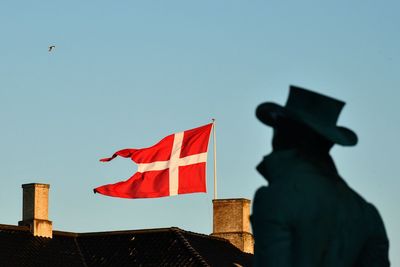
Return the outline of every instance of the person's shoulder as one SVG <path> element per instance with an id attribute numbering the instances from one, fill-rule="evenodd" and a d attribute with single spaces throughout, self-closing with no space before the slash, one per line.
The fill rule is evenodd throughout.
<path id="1" fill-rule="evenodd" d="M 369 212 L 375 214 L 379 214 L 378 210 L 375 205 L 371 203 L 366 201 L 367 200 L 364 200 L 367 208 Z"/>
<path id="2" fill-rule="evenodd" d="M 381 222 L 382 220 L 381 216 L 378 210 L 374 204 L 367 202 L 366 201 L 366 205 L 367 211 L 369 215 L 373 220 L 373 221 L 378 222 L 376 221 Z"/>
<path id="3" fill-rule="evenodd" d="M 357 202 L 359 206 L 360 205 L 362 205 L 364 207 L 371 208 L 368 206 L 372 205 L 373 207 L 373 205 L 367 202 L 361 194 L 360 194 L 347 184 L 345 180 L 340 176 L 336 176 L 338 177 L 336 181 L 337 187 L 343 196 L 346 196 L 347 199 L 350 198 Z"/>
<path id="4" fill-rule="evenodd" d="M 254 198 L 254 202 L 259 201 L 260 201 L 268 196 L 270 191 L 270 187 L 268 186 L 263 186 L 259 188 L 258 188 L 255 193 Z"/>
<path id="5" fill-rule="evenodd" d="M 384 223 L 381 215 L 379 211 L 375 205 L 367 201 L 359 195 L 357 193 L 360 202 L 363 208 L 362 209 L 364 213 L 364 223 L 370 227 L 372 231 L 382 233 L 380 234 L 386 235 L 385 232 Z"/>

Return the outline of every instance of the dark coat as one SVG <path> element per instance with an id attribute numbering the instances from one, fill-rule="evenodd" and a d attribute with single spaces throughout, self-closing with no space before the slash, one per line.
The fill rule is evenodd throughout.
<path id="1" fill-rule="evenodd" d="M 270 153 L 260 165 L 259 169 L 269 182 L 268 186 L 259 188 L 255 194 L 251 219 L 255 241 L 255 266 L 272 267 L 278 266 L 283 267 L 383 267 L 390 266 L 388 258 L 388 241 L 382 220 L 376 208 L 365 200 L 350 188 L 338 174 L 330 157 L 322 160 L 305 156 L 293 150 Z"/>

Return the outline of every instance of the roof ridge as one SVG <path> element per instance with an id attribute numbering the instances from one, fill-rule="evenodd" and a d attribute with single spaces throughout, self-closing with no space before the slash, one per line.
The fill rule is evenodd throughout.
<path id="1" fill-rule="evenodd" d="M 183 230 L 179 229 L 181 228 L 174 227 L 170 227 L 171 231 L 175 233 L 178 237 L 179 239 L 184 245 L 202 265 L 208 267 L 210 266 L 200 254 L 193 248 L 189 242 L 182 233 Z"/>
<path id="2" fill-rule="evenodd" d="M 84 267 L 88 267 L 87 262 L 86 264 L 86 260 L 82 252 L 78 241 L 77 240 L 77 236 L 74 236 L 73 239 L 77 249 L 79 255 L 82 261 L 82 263 Z"/>

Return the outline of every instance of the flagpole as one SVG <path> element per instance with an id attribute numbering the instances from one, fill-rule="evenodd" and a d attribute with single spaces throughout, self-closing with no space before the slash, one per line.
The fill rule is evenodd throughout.
<path id="1" fill-rule="evenodd" d="M 216 131 L 215 129 L 216 125 L 216 121 L 213 117 L 212 121 L 213 125 L 213 147 L 214 157 L 213 155 L 214 161 L 214 199 L 217 199 L 217 171 L 216 154 Z"/>

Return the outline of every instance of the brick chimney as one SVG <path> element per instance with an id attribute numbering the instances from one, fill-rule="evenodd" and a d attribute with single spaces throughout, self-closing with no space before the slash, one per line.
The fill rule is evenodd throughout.
<path id="1" fill-rule="evenodd" d="M 254 240 L 252 235 L 250 232 L 250 208 L 251 200 L 241 198 L 239 199 L 213 199 L 213 232 L 211 235 L 227 239 L 238 248 L 244 252 L 250 253 L 254 253 Z"/>
<path id="2" fill-rule="evenodd" d="M 31 231 L 34 236 L 38 236 L 52 238 L 52 222 L 48 220 L 48 196 L 50 184 L 29 183 L 31 184 L 22 184 L 23 192 L 23 216 L 22 221 L 17 222 L 19 226 L 29 226 Z"/>

